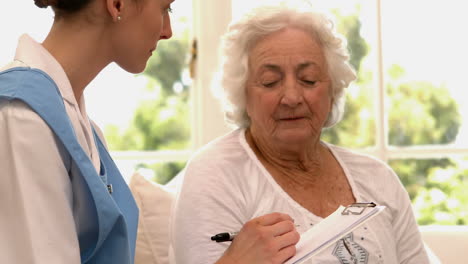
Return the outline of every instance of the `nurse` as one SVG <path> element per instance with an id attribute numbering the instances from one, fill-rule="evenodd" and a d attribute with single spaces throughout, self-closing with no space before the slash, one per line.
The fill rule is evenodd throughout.
<path id="1" fill-rule="evenodd" d="M 20 38 L 14 60 L 0 72 L 0 263 L 45 263 L 52 264 L 105 263 L 133 264 L 138 217 L 138 210 L 130 192 L 105 147 L 104 139 L 99 129 L 87 116 L 83 91 L 102 69 L 114 61 L 128 72 L 138 73 L 143 71 L 159 40 L 168 39 L 172 36 L 170 21 L 171 3 L 175 0 L 34 0 L 37 6 L 43 8 L 51 6 L 55 13 L 53 26 L 43 43 L 38 43 L 26 34 Z M 102 99 L 103 109 L 107 100 L 113 100 L 110 96 Z"/>

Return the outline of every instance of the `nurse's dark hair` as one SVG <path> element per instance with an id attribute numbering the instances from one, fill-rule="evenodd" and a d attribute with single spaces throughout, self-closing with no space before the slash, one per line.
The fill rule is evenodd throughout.
<path id="1" fill-rule="evenodd" d="M 40 7 L 41 8 L 46 8 L 50 6 L 54 9 L 55 13 L 67 14 L 71 14 L 79 11 L 85 7 L 86 5 L 95 0 L 34 0 L 36 6 Z"/>

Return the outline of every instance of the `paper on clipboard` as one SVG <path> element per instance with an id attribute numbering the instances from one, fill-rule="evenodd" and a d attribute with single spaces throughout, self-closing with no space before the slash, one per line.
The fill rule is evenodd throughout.
<path id="1" fill-rule="evenodd" d="M 356 203 L 357 207 L 352 205 L 347 207 L 341 206 L 333 213 L 318 224 L 314 226 L 301 235 L 300 241 L 296 244 L 296 255 L 284 263 L 287 264 L 300 264 L 317 254 L 322 250 L 326 248 L 348 234 L 384 210 L 386 206 L 377 206 L 372 203 Z M 373 207 L 361 205 L 371 204 Z"/>

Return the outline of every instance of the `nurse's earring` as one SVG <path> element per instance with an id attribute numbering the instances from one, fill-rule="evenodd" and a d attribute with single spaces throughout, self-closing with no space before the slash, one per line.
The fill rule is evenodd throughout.
<path id="1" fill-rule="evenodd" d="M 107 11 L 110 16 L 111 21 L 115 23 L 121 21 L 122 17 L 121 14 L 126 11 L 124 11 L 124 4 L 125 0 L 105 0 Z"/>

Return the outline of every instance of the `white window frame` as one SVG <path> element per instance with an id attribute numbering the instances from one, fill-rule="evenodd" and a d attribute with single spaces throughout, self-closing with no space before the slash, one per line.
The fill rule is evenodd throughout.
<path id="1" fill-rule="evenodd" d="M 392 159 L 402 159 L 413 158 L 417 159 L 444 158 L 453 155 L 464 155 L 468 156 L 468 148 L 464 147 L 459 147 L 452 144 L 442 145 L 423 145 L 399 147 L 389 145 L 388 138 L 389 131 L 387 119 L 388 114 L 385 97 L 386 97 L 384 72 L 383 47 L 382 36 L 384 32 L 382 32 L 382 0 L 376 0 L 376 15 L 375 19 L 377 27 L 376 51 L 377 55 L 377 72 L 376 76 L 377 80 L 376 104 L 376 121 L 375 125 L 376 133 L 376 145 L 368 153 L 386 162 Z"/>

